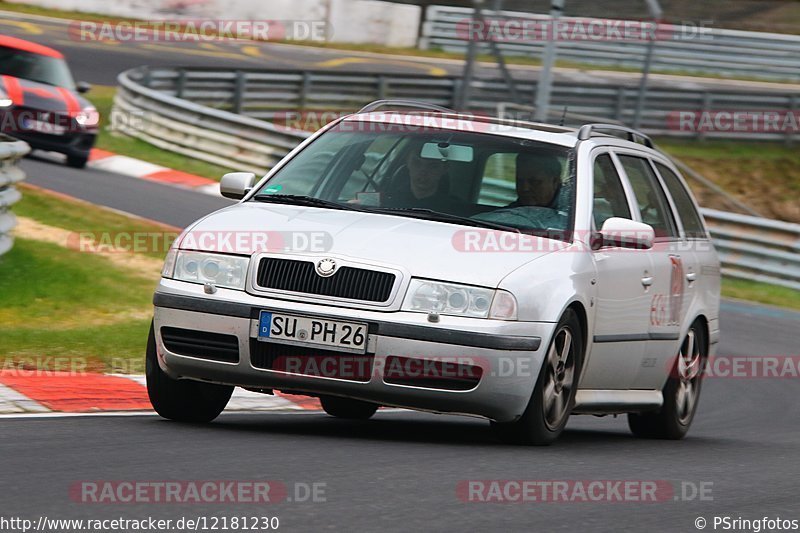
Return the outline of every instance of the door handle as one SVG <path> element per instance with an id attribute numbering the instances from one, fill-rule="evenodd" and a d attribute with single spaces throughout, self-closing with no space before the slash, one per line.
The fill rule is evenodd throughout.
<path id="1" fill-rule="evenodd" d="M 648 287 L 652 286 L 654 278 L 651 276 L 641 277 L 641 282 L 644 287 Z"/>
<path id="2" fill-rule="evenodd" d="M 690 272 L 686 274 L 686 278 L 689 283 L 693 282 L 697 280 L 697 273 L 693 272 Z"/>

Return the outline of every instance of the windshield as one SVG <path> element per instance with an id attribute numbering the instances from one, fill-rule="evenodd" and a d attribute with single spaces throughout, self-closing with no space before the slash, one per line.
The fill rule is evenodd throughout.
<path id="1" fill-rule="evenodd" d="M 410 133 L 406 126 L 372 123 L 366 128 L 350 127 L 350 123 L 344 123 L 323 134 L 276 173 L 254 196 L 255 200 L 289 202 L 309 197 L 348 208 L 539 234 L 569 241 L 574 209 L 574 158 L 570 149 L 550 144 L 480 133 L 433 129 Z M 354 129 L 367 129 L 380 131 L 351 131 Z M 306 200 L 305 205 L 315 205 Z"/>
<path id="2" fill-rule="evenodd" d="M 76 87 L 66 62 L 60 58 L 46 56 L 0 45 L 0 74 L 71 89 Z"/>

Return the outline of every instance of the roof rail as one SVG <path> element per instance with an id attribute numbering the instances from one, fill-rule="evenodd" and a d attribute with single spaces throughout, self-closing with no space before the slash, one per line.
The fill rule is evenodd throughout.
<path id="1" fill-rule="evenodd" d="M 601 130 L 627 133 L 628 141 L 637 142 L 638 137 L 644 145 L 650 148 L 654 148 L 653 142 L 649 136 L 637 130 L 620 125 L 603 123 L 592 123 L 583 125 L 578 132 L 578 139 L 582 141 L 591 138 L 593 133 L 597 130 L 600 134 Z"/>
<path id="2" fill-rule="evenodd" d="M 416 109 L 433 111 L 450 114 L 456 113 L 454 110 L 433 104 L 420 101 L 396 99 L 387 99 L 385 100 L 377 100 L 365 106 L 357 112 L 360 113 L 367 113 L 372 112 L 383 107 L 387 107 L 391 106 L 412 108 Z"/>

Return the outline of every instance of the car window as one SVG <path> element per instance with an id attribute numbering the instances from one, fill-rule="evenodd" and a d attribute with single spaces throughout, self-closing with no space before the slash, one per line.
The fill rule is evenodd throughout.
<path id="1" fill-rule="evenodd" d="M 51 85 L 73 89 L 75 84 L 66 62 L 60 58 L 45 56 L 0 45 L 0 74 L 39 82 Z"/>
<path id="2" fill-rule="evenodd" d="M 708 238 L 700 215 L 696 209 L 689 193 L 679 177 L 671 170 L 666 166 L 656 161 L 655 165 L 663 180 L 672 198 L 677 210 L 682 223 L 685 234 L 687 238 Z"/>
<path id="3" fill-rule="evenodd" d="M 504 206 L 513 202 L 516 198 L 515 184 L 517 153 L 493 153 L 487 159 L 484 168 L 478 200 L 480 204 L 492 206 Z"/>
<path id="4" fill-rule="evenodd" d="M 631 219 L 631 213 L 622 183 L 611 158 L 608 154 L 602 154 L 596 158 L 593 166 L 594 186 L 593 217 L 596 229 L 601 229 L 603 224 L 608 218 L 617 217 Z"/>
<path id="5" fill-rule="evenodd" d="M 347 123 L 328 130 L 278 170 L 258 192 L 255 201 L 270 201 L 266 196 L 274 194 L 308 196 L 361 209 L 386 212 L 387 208 L 403 216 L 430 217 L 432 213 L 452 215 L 447 221 L 456 221 L 453 217 L 471 218 L 474 222 L 467 225 L 511 227 L 530 232 L 550 233 L 555 230 L 566 239 L 572 224 L 574 207 L 574 158 L 572 149 L 533 141 L 469 132 L 429 128 L 413 132 L 399 124 Z"/>
<path id="6" fill-rule="evenodd" d="M 639 157 L 620 155 L 619 159 L 633 189 L 643 222 L 653 227 L 656 237 L 678 237 L 676 225 L 666 196 L 648 160 Z"/>

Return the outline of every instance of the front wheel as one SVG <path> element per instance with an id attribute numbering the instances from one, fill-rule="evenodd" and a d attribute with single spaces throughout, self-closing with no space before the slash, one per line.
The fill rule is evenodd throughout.
<path id="1" fill-rule="evenodd" d="M 549 347 L 533 393 L 526 410 L 518 421 L 507 423 L 492 422 L 492 426 L 500 440 L 508 443 L 534 445 L 549 445 L 559 437 L 566 424 L 574 404 L 583 356 L 583 333 L 576 313 L 570 309 L 564 314 L 557 326 Z"/>
<path id="2" fill-rule="evenodd" d="M 325 412 L 332 416 L 345 419 L 366 420 L 373 416 L 378 408 L 377 404 L 346 398 L 330 396 L 321 396 L 320 402 Z"/>
<path id="3" fill-rule="evenodd" d="M 668 380 L 662 392 L 664 404 L 658 412 L 648 413 L 628 413 L 628 423 L 633 434 L 638 437 L 678 440 L 684 437 L 688 431 L 698 406 L 707 351 L 705 339 L 705 331 L 700 323 L 695 322 L 688 331 L 677 356 Z"/>
<path id="4" fill-rule="evenodd" d="M 83 168 L 87 165 L 88 161 L 88 155 L 67 155 L 66 163 L 69 167 L 76 168 Z"/>
<path id="5" fill-rule="evenodd" d="M 211 422 L 220 414 L 227 404 L 232 394 L 234 387 L 187 380 L 176 380 L 169 377 L 158 365 L 154 328 L 151 323 L 146 352 L 146 376 L 148 395 L 154 410 L 162 417 L 176 421 L 202 423 Z"/>

